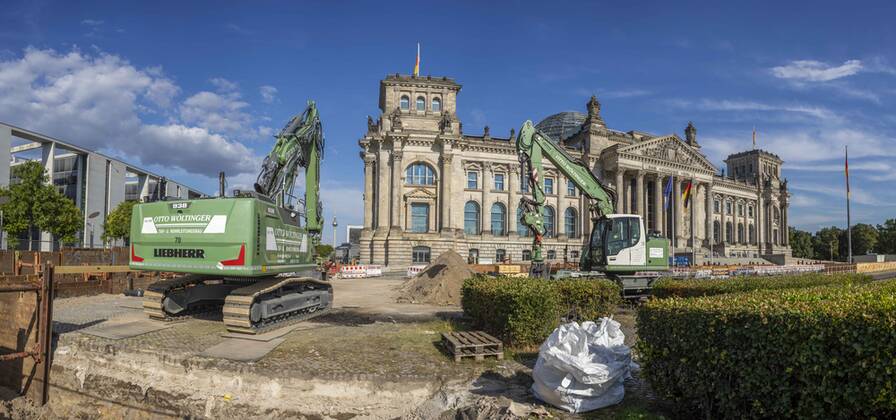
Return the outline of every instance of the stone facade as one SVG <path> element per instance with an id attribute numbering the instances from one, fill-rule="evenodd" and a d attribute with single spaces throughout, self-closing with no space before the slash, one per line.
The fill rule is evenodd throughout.
<path id="1" fill-rule="evenodd" d="M 368 118 L 368 131 L 359 141 L 364 168 L 364 227 L 361 237 L 361 261 L 398 267 L 426 263 L 449 248 L 480 263 L 527 260 L 532 239 L 518 221 L 518 203 L 528 188 L 521 179 L 513 128 L 507 136 L 492 136 L 487 126 L 482 135 L 465 135 L 455 109 L 461 85 L 446 77 L 416 77 L 394 74 L 380 82 L 379 119 Z M 729 155 L 723 174 L 701 153 L 694 125 L 687 125 L 684 140 L 675 134 L 657 136 L 637 131 L 621 132 L 607 128 L 600 114 L 601 105 L 594 96 L 586 105 L 587 113 L 559 113 L 536 125 L 565 147 L 569 155 L 586 163 L 599 178 L 617 189 L 617 213 L 642 214 L 649 228 L 671 238 L 676 255 L 694 256 L 700 263 L 709 255 L 752 258 L 790 253 L 787 241 L 787 182 L 781 180 L 781 158 L 759 149 Z M 546 160 L 546 224 L 551 225 L 544 241 L 545 257 L 553 261 L 577 261 L 591 227 L 587 198 Z M 670 181 L 673 191 L 666 206 L 663 191 Z M 691 199 L 686 205 L 681 194 L 691 184 Z"/>

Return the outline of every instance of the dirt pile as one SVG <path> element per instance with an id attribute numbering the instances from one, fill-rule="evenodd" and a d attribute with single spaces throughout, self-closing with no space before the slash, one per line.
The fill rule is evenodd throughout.
<path id="1" fill-rule="evenodd" d="M 423 271 L 413 278 L 407 281 L 400 289 L 399 302 L 422 303 L 441 305 L 459 305 L 461 301 L 461 288 L 465 279 L 472 277 L 475 273 L 468 266 L 462 257 L 454 251 L 449 250 L 443 253 Z"/>

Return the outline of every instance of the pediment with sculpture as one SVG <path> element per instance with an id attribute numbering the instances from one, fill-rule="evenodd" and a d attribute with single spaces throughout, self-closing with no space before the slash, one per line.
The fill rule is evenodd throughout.
<path id="1" fill-rule="evenodd" d="M 627 155 L 632 158 L 645 158 L 661 160 L 662 161 L 697 168 L 715 173 L 718 170 L 710 163 L 706 157 L 684 142 L 676 135 L 669 135 L 642 141 L 635 144 L 619 148 L 617 152 L 621 155 Z"/>

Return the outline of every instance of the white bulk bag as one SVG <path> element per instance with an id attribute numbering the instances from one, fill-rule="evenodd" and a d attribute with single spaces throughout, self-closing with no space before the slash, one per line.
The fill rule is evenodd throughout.
<path id="1" fill-rule="evenodd" d="M 630 350 L 624 343 L 624 337 L 619 323 L 609 318 L 600 318 L 599 325 L 588 320 L 580 325 L 575 322 L 562 325 L 556 329 L 540 347 L 539 356 L 532 374 L 534 381 L 531 389 L 537 398 L 556 407 L 575 413 L 590 411 L 619 403 L 624 398 L 624 380 L 629 377 L 632 364 Z"/>

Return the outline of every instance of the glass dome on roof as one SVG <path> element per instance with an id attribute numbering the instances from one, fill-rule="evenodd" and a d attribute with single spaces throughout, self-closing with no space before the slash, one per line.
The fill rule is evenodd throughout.
<path id="1" fill-rule="evenodd" d="M 537 129 L 550 136 L 553 141 L 564 141 L 569 138 L 578 133 L 582 125 L 588 117 L 584 113 L 568 111 L 555 114 L 547 117 L 540 122 L 535 126 Z"/>

